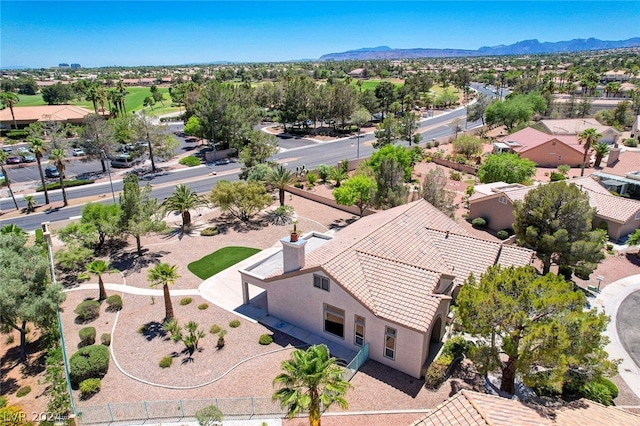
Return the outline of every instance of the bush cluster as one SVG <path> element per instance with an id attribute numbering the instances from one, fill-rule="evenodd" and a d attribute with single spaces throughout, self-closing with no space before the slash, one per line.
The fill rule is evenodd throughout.
<path id="1" fill-rule="evenodd" d="M 95 327 L 85 327 L 79 330 L 80 344 L 79 346 L 82 347 L 92 345 L 95 343 L 96 331 Z"/>
<path id="2" fill-rule="evenodd" d="M 200 232 L 201 237 L 202 236 L 215 236 L 219 234 L 219 231 L 217 227 L 208 227 L 204 229 Z"/>
<path id="3" fill-rule="evenodd" d="M 24 139 L 28 137 L 29 135 L 29 131 L 27 130 L 12 130 L 7 132 L 5 136 L 10 139 L 17 140 Z"/>
<path id="4" fill-rule="evenodd" d="M 566 178 L 566 176 L 561 173 L 555 172 L 551 172 L 550 179 L 552 182 L 556 181 L 565 180 Z"/>
<path id="5" fill-rule="evenodd" d="M 486 227 L 487 226 L 487 222 L 484 218 L 480 217 L 479 217 L 472 220 L 472 226 L 477 229 L 481 229 Z"/>
<path id="6" fill-rule="evenodd" d="M 502 230 L 498 231 L 496 236 L 500 239 L 503 240 L 507 240 L 505 239 L 509 238 L 509 232 L 505 230 Z"/>
<path id="7" fill-rule="evenodd" d="M 193 299 L 190 297 L 185 297 L 187 298 L 182 298 L 179 303 L 183 306 L 187 305 L 191 303 Z"/>
<path id="8" fill-rule="evenodd" d="M 101 390 L 101 380 L 98 378 L 91 378 L 82 381 L 79 386 L 80 394 L 81 399 L 85 400 L 89 398 L 96 393 Z"/>
<path id="9" fill-rule="evenodd" d="M 236 328 L 240 326 L 241 324 L 242 323 L 238 320 L 233 320 L 229 322 L 229 326 L 232 328 Z"/>
<path id="10" fill-rule="evenodd" d="M 119 311 L 122 309 L 123 303 L 121 296 L 117 295 L 113 295 L 108 297 L 107 296 L 106 302 L 109 311 Z"/>
<path id="11" fill-rule="evenodd" d="M 74 312 L 82 322 L 90 321 L 98 318 L 100 311 L 100 302 L 93 300 L 86 300 L 77 305 Z"/>
<path id="12" fill-rule="evenodd" d="M 101 344 L 107 347 L 110 346 L 111 340 L 111 334 L 109 333 L 103 333 L 101 336 Z"/>
<path id="13" fill-rule="evenodd" d="M 272 343 L 273 342 L 273 338 L 271 335 L 267 334 L 262 334 L 259 339 L 259 343 L 262 345 L 268 345 Z"/>
<path id="14" fill-rule="evenodd" d="M 425 375 L 425 387 L 432 389 L 436 389 L 445 381 L 445 377 L 446 371 L 453 361 L 454 357 L 450 355 L 446 355 L 443 353 L 434 361 L 429 366 Z"/>
<path id="15" fill-rule="evenodd" d="M 103 345 L 90 345 L 79 350 L 71 356 L 69 360 L 70 374 L 70 378 L 73 384 L 77 385 L 86 379 L 97 378 L 101 378 L 107 373 L 109 364 L 109 352 L 107 347 Z"/>
<path id="16" fill-rule="evenodd" d="M 210 334 L 216 334 L 220 332 L 221 331 L 221 327 L 219 325 L 215 324 L 211 326 L 210 331 L 209 329 Z"/>
<path id="17" fill-rule="evenodd" d="M 29 386 L 25 386 L 20 388 L 19 388 L 15 395 L 18 397 L 22 397 L 30 393 L 31 391 L 31 387 Z"/>
<path id="18" fill-rule="evenodd" d="M 198 307 L 199 310 L 205 310 L 210 306 L 206 303 L 201 303 L 203 304 L 199 304 Z"/>
<path id="19" fill-rule="evenodd" d="M 159 366 L 164 369 L 165 368 L 167 368 L 171 366 L 173 361 L 173 357 L 169 356 L 164 356 L 159 362 Z"/>
<path id="20" fill-rule="evenodd" d="M 201 164 L 201 163 L 200 159 L 194 156 L 188 156 L 179 160 L 179 163 L 186 166 L 191 167 L 196 166 Z"/>
<path id="21" fill-rule="evenodd" d="M 462 356 L 466 356 L 468 352 L 470 344 L 464 337 L 460 336 L 454 336 L 449 339 L 444 343 L 443 347 L 442 354 L 449 355 L 453 357 L 453 359 L 458 358 Z"/>
<path id="22" fill-rule="evenodd" d="M 630 147 L 637 147 L 638 145 L 638 141 L 635 139 L 625 139 L 623 143 L 624 143 L 625 146 Z"/>

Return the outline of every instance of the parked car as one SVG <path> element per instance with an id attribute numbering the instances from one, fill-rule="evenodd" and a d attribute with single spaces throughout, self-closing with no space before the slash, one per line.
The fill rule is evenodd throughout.
<path id="1" fill-rule="evenodd" d="M 10 147 L 2 147 L 2 150 L 7 153 L 10 153 L 14 150 Z"/>
<path id="2" fill-rule="evenodd" d="M 21 155 L 26 154 L 30 154 L 30 152 L 28 148 L 26 147 L 20 147 L 17 149 L 17 153 Z"/>
<path id="3" fill-rule="evenodd" d="M 133 158 L 130 154 L 124 153 L 111 158 L 111 167 L 118 168 L 127 168 L 132 167 L 138 164 L 140 164 L 141 160 L 137 158 Z"/>
<path id="4" fill-rule="evenodd" d="M 82 156 L 86 155 L 85 151 L 81 148 L 73 148 L 73 149 L 72 153 L 74 157 L 77 156 Z"/>
<path id="5" fill-rule="evenodd" d="M 56 178 L 60 176 L 60 174 L 56 167 L 54 166 L 49 166 L 45 168 L 45 176 L 48 178 Z"/>
<path id="6" fill-rule="evenodd" d="M 36 157 L 31 153 L 29 152 L 27 153 L 22 155 L 22 162 L 26 162 L 24 163 L 30 162 L 34 162 L 36 161 Z"/>
<path id="7" fill-rule="evenodd" d="M 9 156 L 6 160 L 6 164 L 20 164 L 21 162 L 21 158 L 17 156 Z"/>

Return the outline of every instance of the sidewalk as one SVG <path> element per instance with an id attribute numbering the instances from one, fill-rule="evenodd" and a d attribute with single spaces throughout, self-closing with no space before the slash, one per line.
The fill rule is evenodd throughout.
<path id="1" fill-rule="evenodd" d="M 617 318 L 618 310 L 622 302 L 631 294 L 640 290 L 640 274 L 629 276 L 614 282 L 606 286 L 596 298 L 594 304 L 598 309 L 606 313 L 611 319 L 604 334 L 609 337 L 610 342 L 605 348 L 611 359 L 622 359 L 619 369 L 619 373 L 631 390 L 640 398 L 640 366 L 636 365 L 621 343 L 617 330 Z"/>

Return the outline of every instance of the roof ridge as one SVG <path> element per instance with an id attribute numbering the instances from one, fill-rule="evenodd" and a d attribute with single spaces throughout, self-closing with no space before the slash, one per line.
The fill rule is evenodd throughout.
<path id="1" fill-rule="evenodd" d="M 394 263 L 405 265 L 426 271 L 433 272 L 438 274 L 442 274 L 446 272 L 431 269 L 404 261 L 380 255 L 367 252 L 359 249 L 355 249 L 356 254 L 362 254 L 368 256 L 374 257 Z"/>
<path id="2" fill-rule="evenodd" d="M 524 251 L 530 251 L 529 249 L 522 247 L 504 244 L 503 242 L 492 241 L 487 239 L 481 238 L 474 235 L 469 235 L 461 234 L 453 232 L 442 231 L 434 228 L 426 227 L 424 228 L 441 233 L 457 235 L 463 237 L 471 239 L 498 245 L 502 248 L 506 246 L 518 249 Z"/>
<path id="3" fill-rule="evenodd" d="M 463 389 L 461 392 L 466 399 L 476 411 L 483 419 L 489 426 L 493 426 L 493 422 L 488 417 L 481 409 L 477 403 L 472 399 L 472 395 L 469 395 L 467 391 Z"/>

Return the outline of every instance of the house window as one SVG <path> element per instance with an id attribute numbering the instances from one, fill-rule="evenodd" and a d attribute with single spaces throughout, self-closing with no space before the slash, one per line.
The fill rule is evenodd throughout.
<path id="1" fill-rule="evenodd" d="M 562 156 L 560 154 L 558 157 L 558 161 L 561 161 L 562 160 Z"/>
<path id="2" fill-rule="evenodd" d="M 500 202 L 498 203 L 507 204 L 507 200 L 505 196 L 500 196 L 498 200 Z"/>
<path id="3" fill-rule="evenodd" d="M 355 315 L 354 330 L 354 341 L 355 345 L 360 346 L 364 346 L 365 326 L 365 318 L 359 315 Z"/>
<path id="4" fill-rule="evenodd" d="M 395 358 L 396 338 L 396 329 L 387 326 L 385 332 L 385 341 L 384 356 L 388 358 L 393 360 Z"/>
<path id="5" fill-rule="evenodd" d="M 344 339 L 344 325 L 345 311 L 327 304 L 324 304 L 324 331 L 330 333 Z"/>
<path id="6" fill-rule="evenodd" d="M 552 143 L 552 146 L 556 146 L 556 142 L 554 140 Z"/>
<path id="7" fill-rule="evenodd" d="M 314 281 L 314 287 L 322 289 L 326 291 L 329 291 L 329 279 L 325 277 L 317 275 L 313 275 Z"/>
<path id="8" fill-rule="evenodd" d="M 637 212 L 636 212 L 634 220 L 640 220 L 640 210 Z"/>

